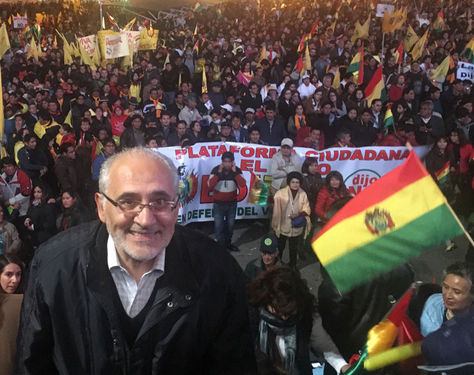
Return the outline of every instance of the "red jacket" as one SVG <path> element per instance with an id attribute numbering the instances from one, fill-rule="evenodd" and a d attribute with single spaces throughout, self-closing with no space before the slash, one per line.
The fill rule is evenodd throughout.
<path id="1" fill-rule="evenodd" d="M 474 158 L 474 150 L 473 146 L 469 143 L 460 148 L 459 153 L 460 151 L 460 156 L 459 165 L 457 168 L 457 172 L 461 174 L 469 174 L 469 161 L 473 156 Z M 454 148 L 452 144 L 448 144 L 448 149 L 454 151 Z"/>
<path id="2" fill-rule="evenodd" d="M 301 147 L 312 148 L 312 146 L 309 142 L 305 142 L 305 139 L 310 136 L 311 128 L 309 127 L 303 127 L 298 130 L 297 133 L 295 145 L 297 147 Z M 318 149 L 319 151 L 324 149 L 324 135 L 322 131 L 321 132 L 319 141 L 319 145 Z"/>
<path id="3" fill-rule="evenodd" d="M 315 212 L 320 219 L 325 222 L 327 220 L 325 216 L 329 208 L 333 202 L 339 199 L 346 197 L 348 195 L 343 193 L 339 194 L 335 191 L 333 189 L 329 190 L 327 186 L 324 186 L 318 194 L 315 207 Z"/>

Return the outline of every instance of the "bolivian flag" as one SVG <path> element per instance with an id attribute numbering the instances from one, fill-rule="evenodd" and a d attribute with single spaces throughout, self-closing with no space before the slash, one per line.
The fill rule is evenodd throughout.
<path id="1" fill-rule="evenodd" d="M 251 172 L 252 176 L 251 177 L 251 182 L 249 192 L 248 200 L 247 202 L 251 204 L 262 205 L 267 205 L 267 202 L 269 194 L 268 193 L 269 189 L 267 184 L 261 180 L 258 176 Z"/>
<path id="2" fill-rule="evenodd" d="M 382 64 L 380 64 L 377 69 L 364 91 L 366 97 L 368 102 L 368 106 L 371 106 L 373 100 L 382 98 L 382 92 L 385 86 L 384 87 L 382 68 Z"/>
<path id="3" fill-rule="evenodd" d="M 443 184 L 447 182 L 449 178 L 450 168 L 450 163 L 451 162 L 447 161 L 440 170 L 438 170 L 435 174 L 438 184 Z"/>
<path id="4" fill-rule="evenodd" d="M 463 233 L 451 211 L 444 196 L 413 150 L 405 162 L 366 188 L 344 206 L 326 225 L 312 241 L 312 246 L 318 257 L 341 293 L 348 291 L 354 287 L 390 270 L 397 265 L 425 251 L 428 247 L 436 245 L 444 240 L 452 238 Z"/>
<path id="5" fill-rule="evenodd" d="M 202 11 L 202 7 L 200 3 L 198 2 L 197 1 L 193 7 L 193 11 L 194 13 L 198 13 Z"/>
<path id="6" fill-rule="evenodd" d="M 438 14 L 436 19 L 433 23 L 432 29 L 439 32 L 444 30 L 444 24 L 445 26 L 443 10 L 441 9 Z"/>
<path id="7" fill-rule="evenodd" d="M 364 62 L 364 47 L 363 42 L 359 50 L 353 58 L 351 62 L 346 70 L 347 73 L 356 72 L 358 72 L 358 79 L 357 83 L 360 84 L 364 83 L 363 82 Z"/>
<path id="8" fill-rule="evenodd" d="M 394 119 L 393 114 L 391 110 L 391 105 L 389 105 L 385 113 L 384 122 L 384 127 L 385 133 L 388 133 L 388 129 L 390 126 L 394 126 Z"/>
<path id="9" fill-rule="evenodd" d="M 461 55 L 466 57 L 471 63 L 474 63 L 474 38 L 472 38 L 465 47 L 465 49 L 463 50 Z"/>
<path id="10" fill-rule="evenodd" d="M 400 43 L 397 49 L 394 53 L 395 61 L 396 59 L 396 64 L 400 64 L 402 63 L 403 55 L 403 47 L 402 43 Z"/>

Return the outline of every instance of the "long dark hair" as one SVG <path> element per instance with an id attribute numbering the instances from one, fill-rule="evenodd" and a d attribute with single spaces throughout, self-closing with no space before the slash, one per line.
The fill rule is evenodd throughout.
<path id="1" fill-rule="evenodd" d="M 303 163 L 302 168 L 302 170 L 301 168 L 303 174 L 309 174 L 309 166 L 315 163 L 317 166 L 318 164 L 318 159 L 315 157 L 307 157 Z"/>
<path id="2" fill-rule="evenodd" d="M 48 199 L 50 195 L 49 189 L 48 188 L 45 184 L 41 183 L 37 183 L 33 185 L 32 191 L 30 197 L 30 202 L 33 202 L 35 198 L 34 197 L 34 191 L 37 187 L 41 189 L 42 193 L 41 204 L 44 204 Z"/>
<path id="3" fill-rule="evenodd" d="M 336 171 L 330 171 L 326 177 L 325 184 L 326 182 L 326 188 L 330 191 L 334 191 L 339 195 L 341 195 L 348 196 L 349 194 L 346 187 L 344 182 L 343 177 L 340 172 Z M 330 181 L 332 178 L 336 178 L 340 181 L 340 185 L 338 189 L 333 189 L 330 185 Z"/>
<path id="4" fill-rule="evenodd" d="M 0 276 L 4 271 L 5 267 L 10 264 L 15 264 L 19 266 L 21 270 L 21 279 L 19 284 L 15 292 L 15 294 L 21 294 L 23 291 L 23 281 L 25 277 L 25 268 L 24 264 L 21 260 L 20 258 L 13 254 L 4 254 L 0 255 Z M 5 293 L 1 287 L 0 288 L 0 293 Z"/>
<path id="5" fill-rule="evenodd" d="M 257 308 L 271 306 L 280 314 L 289 316 L 309 311 L 313 312 L 316 311 L 316 302 L 315 298 L 310 292 L 308 287 L 297 271 L 285 266 L 276 266 L 261 273 L 251 282 L 247 289 L 249 300 L 249 304 Z"/>

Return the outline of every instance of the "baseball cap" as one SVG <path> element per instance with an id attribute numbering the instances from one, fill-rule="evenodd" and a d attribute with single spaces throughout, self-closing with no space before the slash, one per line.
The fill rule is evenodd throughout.
<path id="1" fill-rule="evenodd" d="M 284 138 L 281 142 L 281 146 L 287 146 L 292 148 L 293 146 L 293 141 L 289 138 Z"/>
<path id="2" fill-rule="evenodd" d="M 269 254 L 273 254 L 278 251 L 278 241 L 275 235 L 273 234 L 268 234 L 263 237 L 260 243 L 260 252 Z"/>
<path id="3" fill-rule="evenodd" d="M 247 108 L 245 111 L 245 113 L 255 113 L 255 110 L 252 108 Z"/>

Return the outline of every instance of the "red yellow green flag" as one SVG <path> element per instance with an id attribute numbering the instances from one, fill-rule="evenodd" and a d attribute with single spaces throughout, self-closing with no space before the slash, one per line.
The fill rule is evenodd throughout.
<path id="1" fill-rule="evenodd" d="M 426 249 L 463 233 L 444 196 L 413 150 L 405 162 L 363 190 L 340 210 L 313 239 L 312 246 L 318 257 L 341 293 L 348 291 L 356 286 L 390 270 L 408 259 L 421 253 Z"/>
<path id="2" fill-rule="evenodd" d="M 364 92 L 368 102 L 368 106 L 371 106 L 373 100 L 382 98 L 382 92 L 385 86 L 384 85 L 383 79 L 382 64 L 380 64 L 366 88 Z"/>
<path id="3" fill-rule="evenodd" d="M 311 38 L 315 33 L 318 27 L 318 21 L 315 21 L 313 25 L 312 26 L 310 33 Z"/>
<path id="4" fill-rule="evenodd" d="M 438 182 L 438 184 L 442 184 L 446 182 L 449 178 L 450 168 L 450 163 L 448 160 L 441 168 L 441 169 L 434 173 Z"/>
<path id="5" fill-rule="evenodd" d="M 397 49 L 394 54 L 395 60 L 396 58 L 396 64 L 400 64 L 402 63 L 403 55 L 403 47 L 402 43 L 400 43 Z"/>
<path id="6" fill-rule="evenodd" d="M 461 54 L 462 56 L 466 56 L 466 58 L 471 62 L 469 63 L 474 63 L 474 38 L 472 38 L 467 44 Z"/>
<path id="7" fill-rule="evenodd" d="M 436 20 L 433 22 L 432 29 L 436 31 L 443 31 L 445 26 L 443 10 L 441 9 L 438 14 Z"/>
<path id="8" fill-rule="evenodd" d="M 347 69 L 346 72 L 349 73 L 358 71 L 358 79 L 357 83 L 360 84 L 363 82 L 364 62 L 364 47 L 363 42 L 361 46 L 361 47 L 352 60 Z"/>
<path id="9" fill-rule="evenodd" d="M 258 176 L 251 172 L 251 179 L 248 199 L 247 202 L 251 204 L 262 205 L 267 205 L 268 195 L 269 189 L 267 184 L 261 180 Z"/>
<path id="10" fill-rule="evenodd" d="M 310 40 L 311 37 L 310 34 L 303 34 L 302 38 L 299 44 L 297 49 L 297 53 L 299 53 L 303 52 L 304 46 L 305 48 L 305 43 Z"/>

